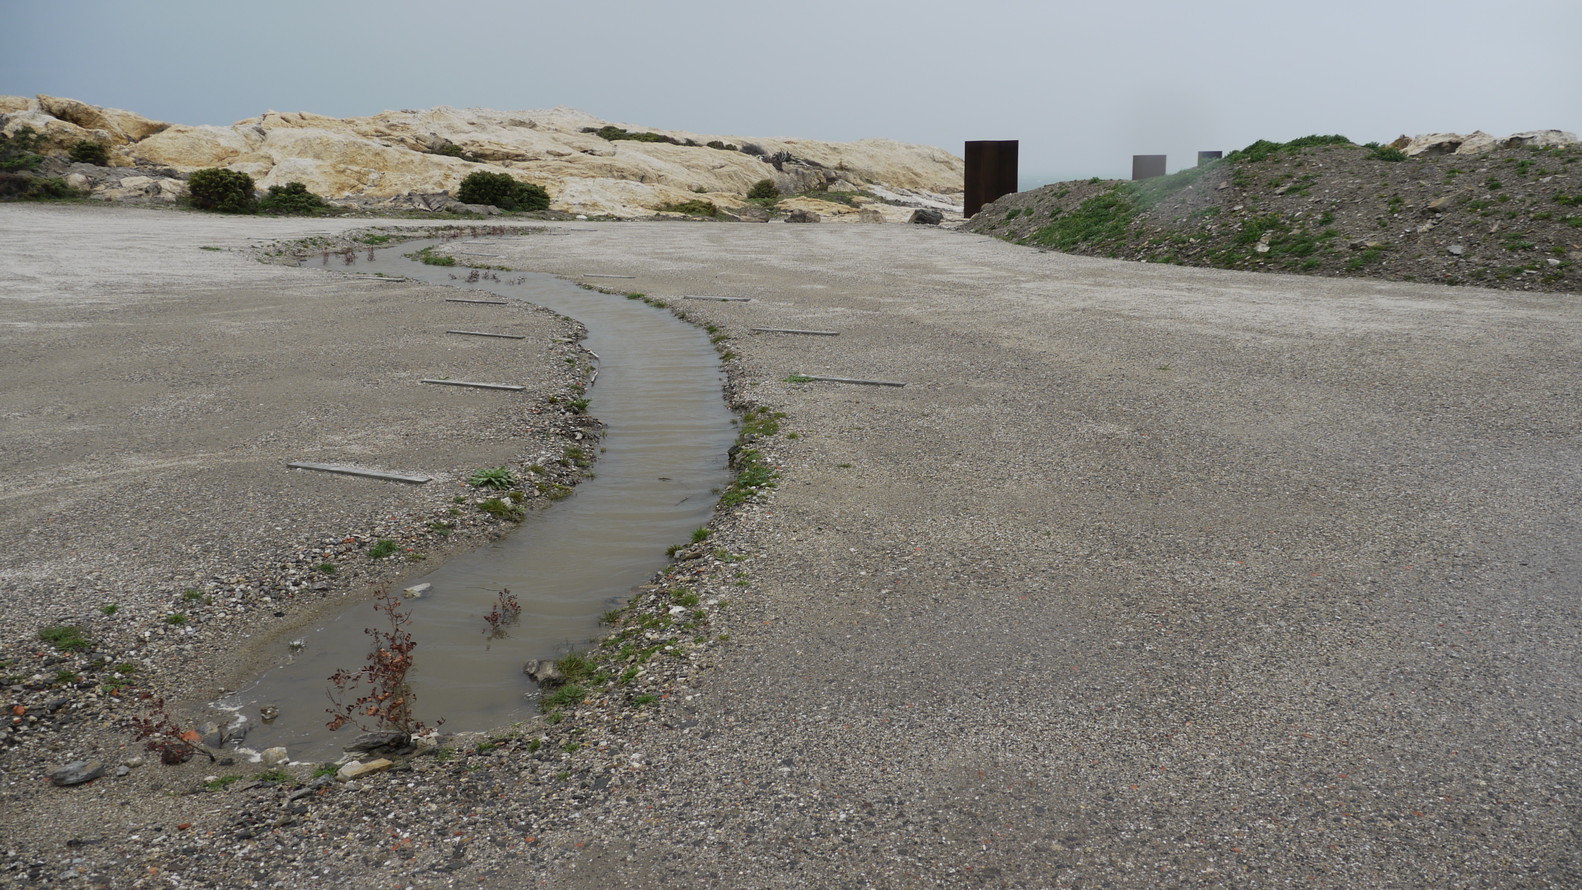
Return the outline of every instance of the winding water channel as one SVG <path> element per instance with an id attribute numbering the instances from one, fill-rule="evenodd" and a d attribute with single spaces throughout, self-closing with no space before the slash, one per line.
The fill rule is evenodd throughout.
<path id="1" fill-rule="evenodd" d="M 525 660 L 555 657 L 597 635 L 601 613 L 667 564 L 666 549 L 709 521 L 717 490 L 727 482 L 727 451 L 734 437 L 717 356 L 704 331 L 642 302 L 594 292 L 546 275 L 511 272 L 507 281 L 451 281 L 452 269 L 424 265 L 401 256 L 431 242 L 408 243 L 357 263 L 359 269 L 532 302 L 580 321 L 589 331 L 584 345 L 600 357 L 588 411 L 608 425 L 593 478 L 582 482 L 570 497 L 533 514 L 506 537 L 452 559 L 409 584 L 432 584 L 425 597 L 407 600 L 416 647 L 412 679 L 418 719 L 431 723 L 444 717 L 446 731 L 479 731 L 505 725 L 537 713 L 536 687 L 521 671 Z M 218 704 L 248 719 L 245 747 L 254 751 L 285 745 L 294 761 L 333 760 L 356 730 L 327 731 L 327 678 L 339 668 L 360 668 L 369 648 L 365 628 L 379 623 L 368 602 L 359 598 L 338 617 L 298 633 L 303 646 L 295 652 L 279 646 L 280 666 Z M 507 587 L 522 605 L 521 617 L 503 638 L 488 639 L 484 617 Z M 258 715 L 265 705 L 279 708 L 279 716 L 266 724 Z M 514 393 L 500 392 L 501 410 L 516 410 Z M 498 349 L 511 349 L 516 341 L 500 339 Z"/>

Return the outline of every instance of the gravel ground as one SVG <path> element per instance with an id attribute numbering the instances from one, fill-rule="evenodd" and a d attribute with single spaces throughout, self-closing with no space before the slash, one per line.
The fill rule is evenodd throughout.
<path id="1" fill-rule="evenodd" d="M 922 887 L 1570 887 L 1578 885 L 1578 511 L 1582 482 L 1575 376 L 1582 334 L 1575 296 L 1175 268 L 1041 253 L 979 236 L 912 226 L 582 225 L 502 247 L 500 263 L 573 277 L 590 269 L 637 276 L 620 285 L 672 304 L 727 336 L 735 401 L 785 412 L 778 431 L 749 443 L 780 473 L 776 490 L 727 514 L 634 604 L 597 660 L 633 669 L 548 721 L 450 744 L 447 759 L 426 756 L 353 783 L 239 782 L 223 792 L 197 793 L 211 765 L 145 766 L 74 789 L 43 786 L 40 761 L 7 755 L 1 878 L 23 885 L 177 886 Z M 86 220 L 132 219 L 189 248 L 240 222 L 24 208 L 32 227 L 74 212 Z M 239 265 L 214 256 L 224 274 L 313 292 L 314 273 Z M 906 382 L 903 388 L 788 381 L 793 373 Z M 707 632 L 679 634 L 655 618 L 677 611 Z M 753 327 L 837 330 L 837 338 L 749 332 Z M 68 744 L 98 737 L 77 722 L 53 731 Z M 685 294 L 753 297 L 747 304 L 680 300 Z M 206 284 L 167 280 L 166 290 L 201 292 Z"/>

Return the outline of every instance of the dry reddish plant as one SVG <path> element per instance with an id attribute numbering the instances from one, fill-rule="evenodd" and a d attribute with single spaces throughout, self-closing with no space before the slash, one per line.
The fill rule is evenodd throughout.
<path id="1" fill-rule="evenodd" d="M 427 731 L 429 727 L 415 718 L 413 711 L 414 694 L 407 681 L 416 644 L 405 626 L 410 622 L 410 612 L 403 610 L 401 599 L 384 590 L 375 601 L 373 609 L 384 616 L 387 627 L 364 628 L 373 641 L 364 667 L 355 671 L 340 669 L 329 678 L 332 689 L 326 690 L 333 705 L 326 711 L 333 717 L 327 724 L 332 731 L 349 724 L 367 731 L 395 731 L 410 735 Z"/>

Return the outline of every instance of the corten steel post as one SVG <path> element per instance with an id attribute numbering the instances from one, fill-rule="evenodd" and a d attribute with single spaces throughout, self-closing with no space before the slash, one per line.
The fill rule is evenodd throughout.
<path id="1" fill-rule="evenodd" d="M 1223 159 L 1223 151 L 1197 151 L 1197 166 L 1202 166 L 1209 161 Z"/>
<path id="2" fill-rule="evenodd" d="M 1017 191 L 1019 140 L 1002 140 L 998 141 L 969 141 L 965 143 L 964 216 L 970 218 L 986 204 Z"/>
<path id="3" fill-rule="evenodd" d="M 1133 161 L 1132 180 L 1139 180 L 1157 177 L 1166 175 L 1166 155 L 1133 155 Z"/>

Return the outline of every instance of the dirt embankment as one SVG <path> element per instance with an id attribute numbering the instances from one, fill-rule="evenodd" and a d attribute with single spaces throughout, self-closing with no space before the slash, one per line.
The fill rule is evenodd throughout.
<path id="1" fill-rule="evenodd" d="M 1139 182 L 1089 180 L 1054 184 L 1002 198 L 984 207 L 964 228 L 1017 243 L 1086 255 L 1220 268 L 1560 292 L 1582 290 L 1582 146 L 1496 148 L 1484 153 L 1405 156 L 1395 151 L 1348 144 L 1305 144 L 1298 140 L 1280 146 L 1261 143 L 1207 166 Z"/>

